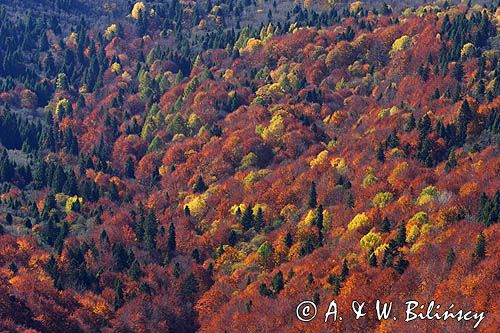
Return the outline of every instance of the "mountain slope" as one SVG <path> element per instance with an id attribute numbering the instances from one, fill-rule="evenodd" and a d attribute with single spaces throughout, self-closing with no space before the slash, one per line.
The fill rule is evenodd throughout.
<path id="1" fill-rule="evenodd" d="M 499 8 L 475 6 L 421 7 L 394 13 L 387 7 L 376 10 L 354 6 L 317 12 L 298 6 L 291 17 L 248 27 L 224 23 L 227 8 L 213 4 L 196 15 L 196 4 L 136 4 L 130 15 L 102 29 L 81 20 L 72 34 L 38 21 L 36 32 L 24 41 L 47 37 L 47 45 L 23 50 L 24 62 L 32 64 L 33 73 L 1 73 L 5 80 L 0 117 L 1 242 L 0 259 L 0 326 L 6 330 L 59 331 L 103 331 L 240 332 L 327 331 L 470 330 L 475 322 L 437 321 L 404 322 L 402 309 L 406 300 L 431 301 L 487 313 L 478 330 L 488 332 L 498 327 L 497 274 L 498 225 L 500 204 L 499 149 L 500 66 L 498 46 Z M 373 309 L 376 299 L 395 302 L 400 320 L 377 321 L 372 311 L 365 320 L 354 320 L 348 313 L 343 321 L 325 323 L 321 316 L 306 324 L 295 318 L 295 309 L 302 300 L 313 300 L 323 314 L 333 298 L 346 313 L 353 300 L 365 301 Z M 18 47 L 2 37 L 9 51 L 1 56 L 11 61 Z M 2 36 L 13 36 L 17 27 L 5 24 Z"/>

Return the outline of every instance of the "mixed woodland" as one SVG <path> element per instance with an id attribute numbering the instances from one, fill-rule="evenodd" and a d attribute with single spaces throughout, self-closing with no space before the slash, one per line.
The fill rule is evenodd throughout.
<path id="1" fill-rule="evenodd" d="M 350 309 L 351 300 L 365 301 L 371 309 L 377 300 L 393 301 L 397 309 L 410 299 L 487 312 L 477 332 L 496 332 L 500 326 L 499 280 L 500 160 L 500 3 L 496 1 L 400 1 L 344 2 L 303 0 L 106 1 L 5 1 L 0 8 L 0 331 L 13 332 L 470 332 L 472 322 L 377 320 L 373 311 L 361 320 L 300 322 L 294 314 L 297 304 L 311 299 L 323 313 L 334 298 L 341 309 Z"/>

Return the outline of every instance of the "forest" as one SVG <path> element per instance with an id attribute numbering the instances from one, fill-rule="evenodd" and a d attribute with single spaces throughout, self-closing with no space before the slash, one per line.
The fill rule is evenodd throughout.
<path id="1" fill-rule="evenodd" d="M 0 1 L 0 332 L 496 332 L 500 326 L 499 276 L 500 218 L 500 1 L 446 1 L 212 0 L 190 1 L 71 0 L 17 1 Z M 378 320 L 373 312 L 361 319 L 325 323 L 321 317 L 306 323 L 296 318 L 296 305 L 308 299 L 324 312 L 333 298 L 341 309 L 350 309 L 352 300 L 362 300 L 373 309 L 377 300 L 392 301 L 398 309 L 408 300 L 429 301 L 487 313 L 477 329 L 465 321 L 430 321 Z"/>

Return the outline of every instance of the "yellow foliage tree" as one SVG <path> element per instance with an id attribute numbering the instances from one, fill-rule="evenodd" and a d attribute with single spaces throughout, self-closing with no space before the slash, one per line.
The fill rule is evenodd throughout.
<path id="1" fill-rule="evenodd" d="M 309 210 L 303 222 L 303 224 L 310 226 L 314 221 L 316 217 L 316 213 L 315 210 L 311 210 L 313 209 Z"/>
<path id="2" fill-rule="evenodd" d="M 65 206 L 65 209 L 68 214 L 72 211 L 73 205 L 78 201 L 81 207 L 83 203 L 83 198 L 77 196 L 73 196 L 67 198 Z"/>
<path id="3" fill-rule="evenodd" d="M 284 125 L 284 121 L 283 117 L 279 114 L 275 114 L 272 118 L 268 127 L 262 128 L 262 132 L 260 133 L 265 142 L 270 143 L 276 145 L 280 143 L 285 129 Z M 258 131 L 258 129 L 255 130 Z"/>
<path id="4" fill-rule="evenodd" d="M 375 175 L 373 169 L 372 170 L 371 168 L 367 170 L 367 173 L 362 182 L 362 188 L 366 188 L 374 184 L 378 181 L 378 179 Z"/>
<path id="5" fill-rule="evenodd" d="M 131 13 L 132 17 L 137 20 L 139 19 L 140 14 L 141 10 L 144 14 L 145 12 L 145 4 L 142 2 L 136 2 L 134 6 Z"/>
<path id="6" fill-rule="evenodd" d="M 262 41 L 258 39 L 254 38 L 250 38 L 247 42 L 247 43 L 246 47 L 241 51 L 244 52 L 252 53 L 261 48 L 263 45 Z"/>
<path id="7" fill-rule="evenodd" d="M 112 24 L 105 30 L 104 37 L 109 40 L 117 36 L 118 32 L 118 27 L 116 24 Z"/>
<path id="8" fill-rule="evenodd" d="M 69 104 L 69 102 L 66 98 L 62 98 L 57 103 L 55 112 L 57 116 L 62 110 L 64 112 L 67 108 Z"/>
<path id="9" fill-rule="evenodd" d="M 318 154 L 316 158 L 312 159 L 310 162 L 310 167 L 312 168 L 323 165 L 327 160 L 328 156 L 328 152 L 327 150 L 323 150 Z"/>
<path id="10" fill-rule="evenodd" d="M 393 186 L 395 186 L 397 182 L 397 180 L 403 177 L 407 172 L 409 168 L 409 164 L 405 161 L 400 163 L 399 163 L 392 171 L 388 178 L 388 182 Z"/>
<path id="11" fill-rule="evenodd" d="M 428 223 L 429 219 L 428 218 L 428 214 L 425 212 L 421 211 L 417 213 L 409 220 L 409 224 L 418 224 L 419 226 L 423 224 Z"/>
<path id="12" fill-rule="evenodd" d="M 407 226 L 406 241 L 406 242 L 410 243 L 414 243 L 420 236 L 420 229 L 418 225 L 416 224 L 413 225 L 408 227 Z"/>
<path id="13" fill-rule="evenodd" d="M 347 163 L 346 163 L 345 159 L 341 158 L 333 158 L 331 162 L 331 166 L 335 168 L 337 172 L 341 175 L 345 175 L 347 173 L 348 169 Z"/>
<path id="14" fill-rule="evenodd" d="M 382 208 L 384 207 L 388 204 L 393 201 L 394 197 L 392 193 L 388 192 L 382 192 L 376 194 L 372 201 L 373 206 L 380 208 Z"/>
<path id="15" fill-rule="evenodd" d="M 119 63 L 115 62 L 116 63 L 113 63 L 111 67 L 111 71 L 115 74 L 119 74 L 121 70 L 121 65 Z"/>
<path id="16" fill-rule="evenodd" d="M 382 242 L 382 239 L 380 235 L 374 232 L 371 231 L 361 238 L 360 243 L 361 248 L 366 249 L 374 248 L 374 249 L 380 246 Z"/>
<path id="17" fill-rule="evenodd" d="M 412 41 L 411 38 L 406 35 L 403 36 L 395 40 L 392 46 L 390 53 L 391 56 L 393 56 L 397 53 L 401 51 L 403 51 L 407 49 L 411 46 Z"/>
<path id="18" fill-rule="evenodd" d="M 242 203 L 238 205 L 233 205 L 230 209 L 229 211 L 231 215 L 236 215 L 239 209 L 239 213 L 242 214 L 246 208 L 246 205 L 243 203 Z"/>
<path id="19" fill-rule="evenodd" d="M 461 217 L 461 212 L 460 208 L 456 206 L 451 206 L 453 207 L 445 207 L 440 209 L 437 216 L 436 221 L 438 226 L 443 228 L 450 224 L 458 221 Z"/>
<path id="20" fill-rule="evenodd" d="M 362 9 L 364 5 L 363 2 L 359 1 L 354 1 L 356 2 L 351 3 L 350 8 L 350 12 L 352 13 L 356 13 L 361 9 Z"/>
<path id="21" fill-rule="evenodd" d="M 461 51 L 461 56 L 466 58 L 472 56 L 475 52 L 475 48 L 474 44 L 470 43 L 466 43 L 463 47 Z"/>
<path id="22" fill-rule="evenodd" d="M 215 266 L 215 268 L 227 274 L 231 272 L 232 270 L 232 265 L 240 261 L 244 258 L 244 255 L 239 251 L 232 247 L 228 245 L 224 245 L 223 248 L 224 252 L 217 260 Z"/>
<path id="23" fill-rule="evenodd" d="M 205 213 L 207 206 L 207 199 L 208 195 L 209 194 L 205 193 L 204 194 L 197 196 L 188 198 L 190 199 L 188 203 L 186 205 L 189 209 L 190 213 L 194 216 L 198 217 Z"/>
<path id="24" fill-rule="evenodd" d="M 417 205 L 424 205 L 436 199 L 439 193 L 438 192 L 435 186 L 429 186 L 422 190 L 422 191 L 417 200 Z"/>
<path id="25" fill-rule="evenodd" d="M 348 225 L 348 230 L 355 230 L 360 228 L 369 226 L 370 223 L 369 220 L 368 216 L 363 212 L 364 213 L 360 213 L 355 216 Z"/>
<path id="26" fill-rule="evenodd" d="M 246 189 L 252 185 L 267 176 L 270 172 L 271 171 L 266 169 L 262 169 L 260 170 L 251 172 L 244 178 L 243 183 Z"/>

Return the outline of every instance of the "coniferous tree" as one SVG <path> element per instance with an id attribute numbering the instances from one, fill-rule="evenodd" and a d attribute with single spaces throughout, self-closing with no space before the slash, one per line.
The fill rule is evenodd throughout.
<path id="1" fill-rule="evenodd" d="M 234 247 L 237 243 L 239 238 L 238 235 L 235 230 L 231 229 L 229 233 L 228 242 L 229 245 Z"/>
<path id="2" fill-rule="evenodd" d="M 179 278 L 181 273 L 180 270 L 180 266 L 179 262 L 176 262 L 173 269 L 173 274 L 176 279 L 178 279 Z"/>
<path id="3" fill-rule="evenodd" d="M 456 257 L 455 253 L 453 249 L 454 248 L 450 248 L 447 255 L 446 260 L 448 267 L 450 267 L 454 264 Z"/>
<path id="4" fill-rule="evenodd" d="M 126 161 L 125 164 L 125 176 L 129 178 L 135 178 L 135 174 L 134 163 L 133 158 L 129 156 Z"/>
<path id="5" fill-rule="evenodd" d="M 482 232 L 478 235 L 475 247 L 472 256 L 475 262 L 479 262 L 481 260 L 485 258 L 486 252 L 486 240 L 483 233 Z"/>
<path id="6" fill-rule="evenodd" d="M 263 211 L 261 207 L 259 207 L 257 211 L 257 213 L 255 217 L 254 227 L 257 232 L 261 232 L 259 231 L 264 227 L 265 221 L 264 223 Z"/>
<path id="7" fill-rule="evenodd" d="M 399 248 L 400 247 L 404 246 L 406 243 L 406 225 L 405 223 L 401 223 L 398 230 L 395 241 Z"/>
<path id="8" fill-rule="evenodd" d="M 121 242 L 118 242 L 113 245 L 112 249 L 113 259 L 115 264 L 115 268 L 117 272 L 121 272 L 125 269 L 129 268 L 128 262 L 129 256 L 125 248 Z"/>
<path id="9" fill-rule="evenodd" d="M 245 209 L 245 210 L 241 219 L 241 223 L 245 230 L 247 230 L 251 228 L 254 223 L 253 211 L 252 206 L 250 203 Z"/>
<path id="10" fill-rule="evenodd" d="M 52 183 L 52 187 L 56 193 L 58 193 L 62 192 L 64 184 L 65 184 L 66 180 L 66 174 L 62 166 L 58 164 L 56 167 Z"/>
<path id="11" fill-rule="evenodd" d="M 56 204 L 55 195 L 51 192 L 49 192 L 46 197 L 44 202 L 44 206 L 42 214 L 44 215 L 49 213 L 51 210 L 56 208 Z"/>
<path id="12" fill-rule="evenodd" d="M 76 176 L 73 170 L 70 170 L 66 179 L 63 189 L 65 194 L 72 196 L 76 195 L 78 191 L 78 188 Z"/>
<path id="13" fill-rule="evenodd" d="M 315 182 L 311 182 L 309 193 L 308 206 L 311 209 L 313 209 L 317 207 L 317 197 L 316 186 Z"/>
<path id="14" fill-rule="evenodd" d="M 347 261 L 345 258 L 342 263 L 342 265 L 340 277 L 341 281 L 345 281 L 345 280 L 349 274 L 349 270 L 348 266 Z"/>
<path id="15" fill-rule="evenodd" d="M 201 261 L 200 254 L 198 249 L 196 248 L 195 248 L 192 253 L 192 257 L 198 265 L 199 263 L 200 265 Z"/>
<path id="16" fill-rule="evenodd" d="M 377 265 L 377 258 L 375 252 L 373 248 L 370 248 L 370 250 L 368 254 L 368 258 L 369 264 L 371 267 L 376 267 Z"/>
<path id="17" fill-rule="evenodd" d="M 400 253 L 396 262 L 394 266 L 394 268 L 399 274 L 403 274 L 407 267 L 408 267 L 409 263 L 405 258 L 404 260 L 404 255 L 401 253 Z"/>
<path id="18" fill-rule="evenodd" d="M 284 242 L 287 247 L 290 248 L 293 244 L 293 240 L 291 235 L 290 232 L 287 232 L 287 234 L 285 236 Z"/>
<path id="19" fill-rule="evenodd" d="M 452 169 L 456 167 L 457 163 L 454 149 L 452 149 L 449 154 L 448 158 L 445 164 L 445 170 L 448 172 L 452 170 Z"/>
<path id="20" fill-rule="evenodd" d="M 186 217 L 192 216 L 191 215 L 190 209 L 188 205 L 187 204 L 184 208 L 184 213 Z"/>
<path id="21" fill-rule="evenodd" d="M 167 245 L 168 256 L 169 260 L 173 257 L 176 251 L 176 238 L 175 227 L 173 223 L 171 223 L 169 229 L 169 234 L 168 238 Z"/>
<path id="22" fill-rule="evenodd" d="M 271 286 L 272 290 L 275 295 L 280 293 L 280 292 L 284 287 L 284 282 L 283 275 L 281 271 L 278 271 L 273 277 L 271 282 Z"/>
<path id="23" fill-rule="evenodd" d="M 46 242 L 51 246 L 53 246 L 56 240 L 59 233 L 59 228 L 58 230 L 57 224 L 59 220 L 56 214 L 51 213 L 48 218 L 43 228 L 43 235 Z"/>
<path id="24" fill-rule="evenodd" d="M 147 248 L 147 249 L 151 251 L 156 249 L 156 237 L 158 230 L 158 223 L 156 219 L 156 217 L 152 209 L 151 209 L 146 220 L 144 227 L 144 241 Z"/>
<path id="25" fill-rule="evenodd" d="M 333 274 L 329 276 L 328 281 L 331 284 L 332 288 L 332 293 L 334 296 L 338 296 L 340 294 L 341 284 L 341 280 L 339 276 L 335 274 Z"/>
<path id="26" fill-rule="evenodd" d="M 310 285 L 314 282 L 314 277 L 312 273 L 309 273 L 307 279 L 307 284 Z"/>
<path id="27" fill-rule="evenodd" d="M 265 283 L 262 283 L 259 287 L 259 293 L 261 296 L 265 296 L 270 297 L 273 295 L 271 290 L 269 289 Z"/>
<path id="28" fill-rule="evenodd" d="M 389 219 L 386 217 L 383 218 L 381 225 L 381 232 L 387 233 L 385 232 L 390 232 L 390 228 L 391 228 Z"/>
<path id="29" fill-rule="evenodd" d="M 320 204 L 316 210 L 316 214 L 315 223 L 318 229 L 318 245 L 321 246 L 323 245 L 323 220 L 323 206 L 321 205 Z"/>
<path id="30" fill-rule="evenodd" d="M 197 180 L 194 186 L 193 187 L 193 192 L 196 193 L 201 193 L 205 192 L 208 188 L 204 182 L 204 181 L 201 175 L 200 175 Z"/>
<path id="31" fill-rule="evenodd" d="M 123 293 L 122 282 L 118 279 L 116 279 L 115 282 L 115 289 L 114 287 L 115 293 L 113 301 L 113 306 L 115 310 L 116 310 L 121 307 L 124 303 L 124 297 Z"/>
<path id="32" fill-rule="evenodd" d="M 183 295 L 189 297 L 195 294 L 199 291 L 199 286 L 197 281 L 193 273 L 191 273 L 182 284 L 181 288 Z"/>
<path id="33" fill-rule="evenodd" d="M 460 82 L 463 80 L 465 74 L 464 70 L 463 65 L 461 62 L 457 62 L 455 66 L 453 71 L 453 75 L 456 80 Z"/>
<path id="34" fill-rule="evenodd" d="M 385 162 L 385 156 L 383 146 L 382 144 L 379 144 L 376 151 L 376 156 L 377 160 L 383 163 Z"/>
<path id="35" fill-rule="evenodd" d="M 5 219 L 7 225 L 12 225 L 13 221 L 13 218 L 11 213 L 7 213 Z"/>
<path id="36" fill-rule="evenodd" d="M 130 267 L 128 271 L 128 275 L 130 276 L 132 280 L 136 281 L 140 280 L 139 279 L 142 275 L 142 271 L 141 271 L 139 263 L 135 260 Z"/>
<path id="37" fill-rule="evenodd" d="M 15 175 L 15 168 L 13 164 L 10 160 L 9 158 L 6 150 L 4 150 L 0 159 L 0 181 L 8 182 L 12 181 Z"/>

